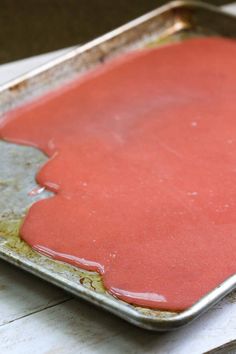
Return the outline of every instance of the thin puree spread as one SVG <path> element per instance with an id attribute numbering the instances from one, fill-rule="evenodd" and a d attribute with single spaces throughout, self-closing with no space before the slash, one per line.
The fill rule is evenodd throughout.
<path id="1" fill-rule="evenodd" d="M 6 140 L 37 147 L 49 156 L 49 162 L 38 171 L 37 180 L 40 186 L 55 192 L 55 196 L 37 202 L 30 207 L 21 229 L 21 237 L 36 250 L 52 257 L 86 269 L 98 271 L 102 275 L 105 286 L 110 293 L 125 301 L 143 306 L 180 311 L 190 306 L 236 271 L 236 45 L 234 41 L 220 38 L 205 38 L 192 40 L 159 48 L 137 51 L 114 60 L 92 71 L 60 90 L 7 114 L 0 125 L 0 137 Z"/>

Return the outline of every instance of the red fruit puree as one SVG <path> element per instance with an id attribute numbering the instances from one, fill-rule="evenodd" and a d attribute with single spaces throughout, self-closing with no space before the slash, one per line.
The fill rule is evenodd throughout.
<path id="1" fill-rule="evenodd" d="M 57 193 L 53 197 L 39 201 L 32 205 L 28 212 L 21 229 L 21 237 L 36 250 L 52 257 L 101 274 L 106 288 L 110 293 L 127 302 L 155 308 L 181 311 L 190 306 L 236 271 L 236 45 L 234 41 L 220 38 L 205 38 L 191 40 L 159 48 L 137 51 L 103 65 L 56 92 L 5 115 L 0 128 L 0 138 L 13 142 L 37 147 L 50 157 L 48 163 L 42 167 L 37 176 L 39 185 Z"/>

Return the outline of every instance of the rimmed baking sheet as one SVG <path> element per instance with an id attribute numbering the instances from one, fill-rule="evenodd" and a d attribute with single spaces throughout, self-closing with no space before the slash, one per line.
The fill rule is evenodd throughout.
<path id="1" fill-rule="evenodd" d="M 61 262 L 52 260 L 35 252 L 24 242 L 19 238 L 18 233 L 19 226 L 26 211 L 32 202 L 32 198 L 28 196 L 27 191 L 35 187 L 34 176 L 39 167 L 45 162 L 46 158 L 42 153 L 35 149 L 16 145 L 0 141 L 0 165 L 5 167 L 0 170 L 0 189 L 1 195 L 0 208 L 0 258 L 5 260 L 42 278 L 123 318 L 132 323 L 144 328 L 154 330 L 166 330 L 173 329 L 186 324 L 198 316 L 236 287 L 236 275 L 230 278 L 190 308 L 180 313 L 161 311 L 130 305 L 111 296 L 105 291 L 100 277 L 97 273 L 85 271 Z M 95 66 L 99 65 L 113 57 L 136 48 L 161 45 L 167 42 L 180 41 L 193 36 L 219 35 L 232 37 L 236 37 L 236 19 L 226 14 L 214 7 L 193 1 L 177 1 L 147 14 L 105 35 L 71 51 L 55 60 L 20 77 L 0 87 L 0 111 L 2 116 L 7 111 L 62 85 Z M 45 192 L 33 199 L 48 197 L 49 192 Z"/>

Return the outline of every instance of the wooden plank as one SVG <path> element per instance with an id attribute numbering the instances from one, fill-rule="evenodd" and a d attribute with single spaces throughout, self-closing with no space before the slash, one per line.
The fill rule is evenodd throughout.
<path id="1" fill-rule="evenodd" d="M 236 353 L 236 340 L 229 342 L 219 347 L 215 348 L 214 349 L 204 353 L 205 354 L 223 354 Z"/>
<path id="2" fill-rule="evenodd" d="M 40 310 L 46 307 L 49 307 L 65 300 L 69 298 L 69 295 L 55 287 L 11 266 L 0 260 L 0 326 L 19 318 Z"/>
<path id="3" fill-rule="evenodd" d="M 149 332 L 137 328 L 84 302 L 73 300 L 64 303 L 39 312 L 33 315 L 15 321 L 0 327 L 0 352 L 6 354 L 28 354 L 56 353 L 61 354 L 80 353 L 87 354 L 91 353 L 95 354 L 108 353 L 130 353 L 164 354 L 166 353 L 183 354 L 191 352 L 191 354 L 199 354 L 211 349 L 235 338 L 236 332 L 236 303 L 231 300 L 227 299 L 222 304 L 217 306 L 199 319 L 190 325 L 177 331 L 169 333 L 159 333 Z"/>

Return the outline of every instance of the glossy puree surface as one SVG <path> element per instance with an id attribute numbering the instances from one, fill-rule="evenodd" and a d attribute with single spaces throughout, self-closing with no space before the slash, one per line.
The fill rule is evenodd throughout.
<path id="1" fill-rule="evenodd" d="M 50 158 L 38 173 L 37 180 L 39 184 L 56 193 L 53 197 L 36 202 L 29 210 L 21 229 L 21 237 L 35 249 L 54 258 L 91 270 L 96 270 L 102 275 L 104 284 L 110 293 L 128 302 L 160 309 L 182 310 L 190 306 L 236 271 L 236 45 L 234 41 L 220 38 L 207 38 L 191 40 L 159 48 L 138 51 L 107 63 L 85 75 L 63 89 L 7 114 L 2 121 L 0 128 L 0 138 L 13 142 L 34 146 L 45 152 Z"/>

